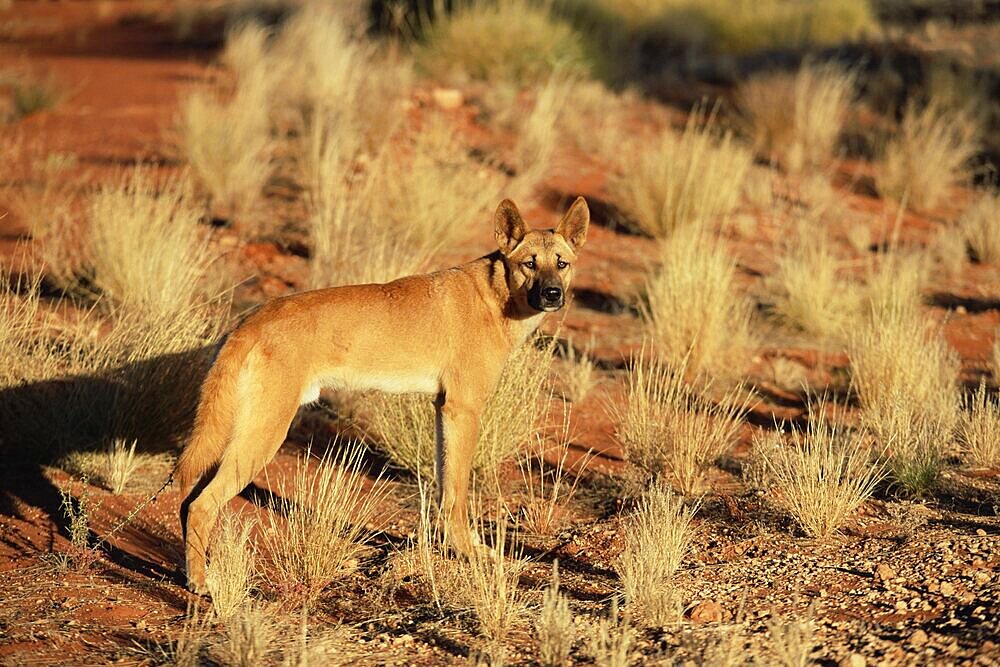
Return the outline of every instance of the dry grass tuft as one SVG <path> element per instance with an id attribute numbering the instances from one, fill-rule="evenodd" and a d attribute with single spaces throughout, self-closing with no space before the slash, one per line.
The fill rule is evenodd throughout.
<path id="1" fill-rule="evenodd" d="M 312 280 L 313 286 L 384 282 L 425 269 L 433 256 L 442 248 L 471 233 L 486 210 L 494 203 L 500 190 L 500 180 L 473 160 L 458 141 L 445 117 L 433 117 L 411 138 L 406 150 L 385 148 L 359 171 L 354 164 L 358 138 L 339 134 L 336 125 L 313 129 L 305 149 L 311 230 L 314 251 Z"/>
<path id="2" fill-rule="evenodd" d="M 770 652 L 773 663 L 781 667 L 806 667 L 810 664 L 814 664 L 810 658 L 815 640 L 812 624 L 809 619 L 776 619 L 768 623 L 768 631 L 770 635 Z"/>
<path id="3" fill-rule="evenodd" d="M 117 439 L 105 453 L 108 483 L 111 491 L 116 495 L 123 493 L 128 483 L 138 467 L 139 463 L 136 459 L 136 449 L 137 441 L 133 440 L 127 447 L 123 440 Z"/>
<path id="4" fill-rule="evenodd" d="M 580 403 L 590 392 L 597 382 L 596 376 L 597 365 L 591 357 L 588 348 L 578 352 L 573 345 L 572 340 L 568 340 L 566 349 L 565 364 L 562 370 L 561 376 L 564 387 L 564 397 L 569 399 L 574 404 Z"/>
<path id="5" fill-rule="evenodd" d="M 806 432 L 793 428 L 791 447 L 757 441 L 754 446 L 760 446 L 773 481 L 781 494 L 781 501 L 809 536 L 826 537 L 837 531 L 870 496 L 886 473 L 882 463 L 874 460 L 869 446 L 861 434 L 848 431 L 844 426 L 830 421 L 826 414 L 826 405 L 821 403 L 810 408 L 810 426 Z"/>
<path id="6" fill-rule="evenodd" d="M 642 499 L 636 512 L 626 520 L 625 545 L 614 567 L 620 577 L 626 600 L 652 626 L 661 626 L 678 618 L 682 608 L 681 601 L 671 585 L 671 580 L 687 552 L 693 536 L 692 519 L 696 508 L 685 508 L 682 499 L 672 494 L 665 486 L 653 484 Z"/>
<path id="7" fill-rule="evenodd" d="M 943 466 L 944 449 L 951 441 L 958 415 L 958 397 L 955 383 L 960 365 L 958 358 L 934 327 L 928 325 L 918 309 L 904 299 L 875 305 L 867 318 L 852 335 L 849 345 L 853 379 L 861 409 L 861 424 L 889 454 L 889 466 L 896 481 L 912 493 L 921 494 L 933 486 Z"/>
<path id="8" fill-rule="evenodd" d="M 651 274 L 645 288 L 645 300 L 642 307 L 647 330 L 658 351 L 672 364 L 684 364 L 690 374 L 738 375 L 746 363 L 753 343 L 750 327 L 751 304 L 737 292 L 735 263 L 720 242 L 698 227 L 686 227 L 663 242 L 659 256 L 660 267 Z"/>
<path id="9" fill-rule="evenodd" d="M 157 451 L 176 445 L 192 422 L 197 396 L 189 388 L 199 385 L 209 362 L 208 344 L 220 330 L 223 311 L 215 309 L 183 313 L 173 318 L 145 319 L 117 308 L 110 308 L 107 321 L 98 320 L 96 310 L 77 320 L 66 319 L 59 311 L 60 303 L 49 303 L 41 297 L 41 274 L 26 279 L 22 294 L 0 293 L 0 386 L 6 396 L 0 407 L 0 432 L 5 433 L 6 444 L 28 457 L 38 456 L 49 461 L 68 452 L 100 450 L 116 438 L 139 441 L 138 451 Z"/>
<path id="10" fill-rule="evenodd" d="M 543 402 L 549 395 L 548 376 L 552 361 L 553 340 L 540 349 L 531 340 L 512 353 L 483 414 L 473 465 L 474 469 L 493 479 L 500 463 L 513 458 L 537 431 L 543 412 Z M 431 396 L 421 395 L 386 395 L 373 396 L 369 418 L 370 428 L 393 462 L 428 479 L 434 479 L 435 443 L 435 415 Z"/>
<path id="11" fill-rule="evenodd" d="M 204 662 L 202 655 L 210 628 L 211 616 L 201 614 L 199 607 L 189 603 L 181 630 L 175 639 L 166 646 L 161 645 L 158 650 L 160 661 L 173 667 L 200 667 Z"/>
<path id="12" fill-rule="evenodd" d="M 479 80 L 491 82 L 507 81 L 523 85 L 535 84 L 543 80 L 558 68 L 586 69 L 583 39 L 568 23 L 553 16 L 549 4 L 518 0 L 494 3 L 483 0 L 473 0 L 459 6 L 451 13 L 441 12 L 425 34 L 416 54 L 417 65 L 433 77 L 463 83 L 469 80 Z"/>
<path id="13" fill-rule="evenodd" d="M 219 285 L 210 285 L 211 270 L 220 257 L 199 227 L 203 211 L 194 201 L 184 180 L 170 180 L 158 185 L 149 169 L 138 168 L 122 178 L 118 185 L 103 188 L 93 195 L 90 205 L 90 225 L 86 240 L 86 256 L 93 273 L 93 283 L 98 289 L 125 309 L 151 319 L 190 317 L 196 319 L 197 310 L 219 294 Z"/>
<path id="14" fill-rule="evenodd" d="M 965 240 L 971 248 L 977 261 L 984 263 L 1000 263 L 1000 192 L 994 191 L 983 191 L 974 202 L 964 213 L 960 220 L 959 225 Z"/>
<path id="15" fill-rule="evenodd" d="M 832 63 L 820 64 L 805 62 L 795 74 L 783 73 L 771 73 L 752 77 L 740 86 L 738 93 L 739 105 L 755 144 L 765 156 L 779 161 L 788 171 L 798 172 L 808 167 L 819 166 L 832 158 L 850 105 L 856 80 L 856 74 Z"/>
<path id="16" fill-rule="evenodd" d="M 158 487 L 161 480 L 169 474 L 174 462 L 171 454 L 142 452 L 137 450 L 138 440 L 128 442 L 121 438 L 115 438 L 111 444 L 102 450 L 71 451 L 58 462 L 59 466 L 72 474 L 84 476 L 96 482 L 118 496 L 127 491 L 152 490 Z"/>
<path id="17" fill-rule="evenodd" d="M 244 22 L 228 32 L 220 59 L 221 63 L 232 71 L 236 76 L 238 82 L 250 79 L 264 67 L 270 33 L 268 29 L 256 22 Z"/>
<path id="18" fill-rule="evenodd" d="M 256 605 L 241 606 L 226 622 L 225 641 L 222 648 L 226 664 L 235 667 L 257 667 L 265 663 L 276 634 L 272 621 L 261 607 Z"/>
<path id="19" fill-rule="evenodd" d="M 392 59 L 381 54 L 373 43 L 353 37 L 340 8 L 330 3 L 308 3 L 284 24 L 268 54 L 266 64 L 276 83 L 276 98 L 281 101 L 282 110 L 296 118 L 300 130 L 324 115 L 332 115 L 340 119 L 338 132 L 343 136 L 360 135 L 372 147 L 384 141 L 392 132 L 403 112 L 402 103 L 409 91 L 412 74 L 409 62 Z"/>
<path id="20" fill-rule="evenodd" d="M 440 508 L 434 500 L 431 485 L 418 477 L 417 482 L 418 487 L 419 511 L 416 530 L 410 535 L 407 548 L 390 556 L 385 574 L 382 578 L 383 590 L 392 596 L 403 582 L 416 583 L 421 591 L 437 609 L 439 613 L 443 612 L 445 599 L 452 603 L 456 598 L 453 573 L 460 579 L 461 575 L 445 556 L 448 548 L 444 540 Z"/>
<path id="21" fill-rule="evenodd" d="M 624 406 L 613 404 L 610 411 L 617 425 L 616 435 L 625 450 L 625 458 L 647 476 L 667 480 L 682 493 L 693 494 L 702 490 L 707 469 L 734 444 L 748 402 L 739 398 L 742 387 L 727 392 L 719 402 L 713 402 L 710 392 L 711 386 L 699 389 L 688 383 L 688 370 L 684 363 L 676 367 L 667 366 L 660 358 L 641 355 L 633 360 L 627 380 L 627 394 Z"/>
<path id="22" fill-rule="evenodd" d="M 883 195 L 898 201 L 905 201 L 916 209 L 923 210 L 935 207 L 944 199 L 951 188 L 966 182 L 971 178 L 970 162 L 979 149 L 981 131 L 970 112 L 964 111 L 950 111 L 932 102 L 921 110 L 912 105 L 907 108 L 896 135 L 890 140 L 885 149 L 876 179 L 877 188 Z"/>
<path id="23" fill-rule="evenodd" d="M 927 256 L 922 253 L 892 249 L 867 267 L 866 284 L 863 293 L 863 312 L 917 313 L 923 302 L 922 293 L 930 279 L 930 267 Z"/>
<path id="24" fill-rule="evenodd" d="M 968 244 L 963 235 L 957 234 L 951 228 L 942 228 L 930 241 L 927 248 L 928 255 L 937 275 L 945 279 L 952 280 L 961 275 L 963 269 L 968 258 Z"/>
<path id="25" fill-rule="evenodd" d="M 6 186 L 3 191 L 7 207 L 27 226 L 34 241 L 34 252 L 44 261 L 47 279 L 64 291 L 75 291 L 79 286 L 79 276 L 84 273 L 81 232 L 74 210 L 77 185 L 70 174 L 78 163 L 76 155 L 66 153 L 50 153 L 43 158 L 28 161 L 25 183 L 20 187 Z M 26 146 L 16 139 L 12 151 L 12 159 L 20 158 L 22 152 L 42 150 Z"/>
<path id="26" fill-rule="evenodd" d="M 314 472 L 310 471 L 310 450 L 298 463 L 287 498 L 282 501 L 278 512 L 269 514 L 262 527 L 262 534 L 279 588 L 313 597 L 332 581 L 354 571 L 370 537 L 365 526 L 374 522 L 387 489 L 379 478 L 369 489 L 361 470 L 363 447 L 356 445 L 348 447 L 338 456 L 329 452 L 320 458 Z M 330 451 L 337 447 L 333 442 Z"/>
<path id="27" fill-rule="evenodd" d="M 70 542 L 70 552 L 62 556 L 59 561 L 63 567 L 74 566 L 80 569 L 85 569 L 98 558 L 98 554 L 91 544 L 91 519 L 95 510 L 100 508 L 102 502 L 98 502 L 95 506 L 88 480 L 83 477 L 79 494 L 75 497 L 70 489 L 59 488 L 60 504 L 65 523 L 66 532 Z"/>
<path id="28" fill-rule="evenodd" d="M 958 428 L 959 440 L 963 448 L 966 460 L 977 466 L 990 469 L 1000 468 L 1000 400 L 988 397 L 984 381 L 973 396 L 965 398 L 964 404 L 965 412 Z"/>
<path id="29" fill-rule="evenodd" d="M 638 105 L 638 96 L 634 91 L 628 90 L 621 93 L 614 92 L 600 82 L 584 78 L 578 80 L 571 86 L 570 95 L 573 105 L 567 106 L 559 122 L 559 126 L 566 137 L 584 152 L 595 154 L 605 159 L 613 159 L 619 149 L 621 131 L 615 131 L 624 121 L 626 108 Z"/>
<path id="30" fill-rule="evenodd" d="M 575 634 L 572 613 L 569 608 L 568 599 L 559 592 L 558 559 L 553 564 L 552 583 L 543 594 L 542 605 L 535 623 L 535 631 L 539 646 L 538 659 L 542 667 L 564 667 L 571 664 L 570 655 Z"/>
<path id="31" fill-rule="evenodd" d="M 250 537 L 253 526 L 253 521 L 241 519 L 226 511 L 222 517 L 210 550 L 211 557 L 208 564 L 206 575 L 206 581 L 216 615 L 222 619 L 232 619 L 237 612 L 246 611 L 252 590 L 258 577 L 256 548 Z"/>
<path id="32" fill-rule="evenodd" d="M 537 535 L 550 535 L 559 530 L 566 519 L 569 507 L 581 478 L 579 474 L 575 475 L 572 481 L 567 480 L 566 462 L 570 451 L 568 438 L 564 438 L 560 448 L 562 452 L 554 466 L 547 470 L 543 455 L 541 437 L 538 441 L 539 447 L 534 451 L 526 450 L 520 457 L 519 466 L 527 497 L 521 506 L 518 518 L 518 525 Z M 577 463 L 578 470 L 584 470 L 591 457 L 589 453 Z"/>
<path id="33" fill-rule="evenodd" d="M 281 667 L 306 667 L 313 665 L 347 666 L 356 664 L 370 654 L 349 628 L 343 625 L 321 627 L 311 633 L 309 629 L 308 607 L 304 605 L 299 616 L 299 621 L 294 624 L 294 628 L 289 628 L 289 635 L 294 630 L 296 636 L 293 642 L 282 651 Z"/>
<path id="34" fill-rule="evenodd" d="M 258 200 L 271 173 L 269 103 L 274 88 L 268 72 L 257 68 L 252 74 L 242 77 L 235 93 L 227 103 L 210 93 L 197 91 L 183 102 L 177 124 L 180 151 L 210 199 L 216 215 L 226 218 L 248 212 Z"/>
<path id="35" fill-rule="evenodd" d="M 559 126 L 569 108 L 579 79 L 577 74 L 571 71 L 558 70 L 553 72 L 537 90 L 531 111 L 518 123 L 517 132 L 518 138 L 514 155 L 514 166 L 516 177 L 513 198 L 518 199 L 530 197 L 535 187 L 545 179 L 552 176 L 555 152 L 559 137 Z"/>
<path id="36" fill-rule="evenodd" d="M 715 115 L 696 112 L 690 115 L 684 131 L 679 134 L 669 129 L 662 132 L 658 141 L 629 139 L 621 127 L 616 156 L 628 163 L 619 163 L 617 172 L 608 182 L 609 195 L 627 217 L 627 222 L 640 232 L 659 238 L 668 237 L 682 226 L 705 226 L 732 211 L 738 202 L 744 182 L 753 160 L 752 153 L 735 142 L 730 132 L 717 139 L 714 132 Z"/>
<path id="37" fill-rule="evenodd" d="M 608 615 L 599 621 L 597 632 L 591 637 L 590 648 L 596 667 L 627 667 L 632 664 L 634 645 L 638 635 L 632 625 L 630 616 L 627 612 L 623 618 L 619 620 L 618 605 L 618 598 L 614 597 Z"/>
<path id="38" fill-rule="evenodd" d="M 775 272 L 767 280 L 767 286 L 773 297 L 773 312 L 785 323 L 823 340 L 841 340 L 856 320 L 860 305 L 861 295 L 857 285 L 841 276 L 839 270 L 840 261 L 824 233 L 806 225 L 801 225 L 786 249 L 778 258 Z"/>
<path id="39" fill-rule="evenodd" d="M 508 529 L 505 521 L 499 519 L 493 526 L 493 552 L 479 551 L 468 563 L 463 597 L 468 601 L 476 616 L 480 630 L 493 647 L 501 648 L 508 636 L 522 621 L 525 610 L 524 593 L 518 589 L 518 581 L 528 562 L 518 557 L 509 560 L 505 555 L 508 538 Z"/>

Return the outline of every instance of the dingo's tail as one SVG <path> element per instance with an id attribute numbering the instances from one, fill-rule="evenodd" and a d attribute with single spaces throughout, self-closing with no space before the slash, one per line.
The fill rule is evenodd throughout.
<path id="1" fill-rule="evenodd" d="M 235 421 L 239 375 L 246 357 L 246 349 L 235 339 L 222 340 L 218 353 L 201 387 L 200 398 L 191 438 L 180 456 L 173 475 L 183 488 L 190 488 L 210 469 L 218 463 L 232 435 Z"/>

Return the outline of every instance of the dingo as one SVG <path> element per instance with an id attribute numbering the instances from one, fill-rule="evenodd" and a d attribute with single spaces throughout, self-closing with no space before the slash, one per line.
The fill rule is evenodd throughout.
<path id="1" fill-rule="evenodd" d="M 513 201 L 501 201 L 493 220 L 499 250 L 457 267 L 429 274 L 406 277 L 389 283 L 326 288 L 274 299 L 249 316 L 220 345 L 216 358 L 204 382 L 191 440 L 178 461 L 176 475 L 187 495 L 181 506 L 188 584 L 192 590 L 204 593 L 207 544 L 221 508 L 240 492 L 276 454 L 299 406 L 317 400 L 321 387 L 436 394 L 436 417 L 438 496 L 448 541 L 459 552 L 468 556 L 479 544 L 467 516 L 467 492 L 481 414 L 510 353 L 533 333 L 546 313 L 562 308 L 578 252 L 585 243 L 590 214 L 582 196 L 574 202 L 555 230 L 529 230 Z"/>

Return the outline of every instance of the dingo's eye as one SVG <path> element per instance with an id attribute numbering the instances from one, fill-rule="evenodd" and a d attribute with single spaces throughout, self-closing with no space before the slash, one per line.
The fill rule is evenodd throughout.
<path id="1" fill-rule="evenodd" d="M 536 268 L 536 264 L 534 260 L 528 260 L 523 263 L 523 266 L 530 270 L 534 270 Z"/>
<path id="2" fill-rule="evenodd" d="M 557 268 L 561 270 L 567 268 L 569 265 L 569 263 L 563 260 L 558 260 L 557 264 Z"/>

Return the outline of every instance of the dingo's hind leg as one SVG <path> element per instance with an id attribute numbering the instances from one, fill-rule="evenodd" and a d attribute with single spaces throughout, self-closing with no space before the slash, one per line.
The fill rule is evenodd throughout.
<path id="1" fill-rule="evenodd" d="M 258 401 L 252 406 L 241 406 L 240 413 L 232 438 L 212 479 L 187 506 L 186 539 L 186 563 L 188 586 L 192 591 L 206 593 L 205 574 L 208 542 L 222 508 L 246 487 L 275 454 L 285 439 L 290 424 L 298 408 L 298 391 L 283 391 L 275 387 L 275 399 Z"/>

